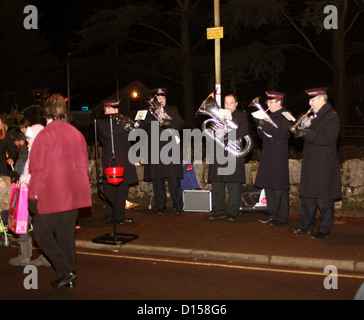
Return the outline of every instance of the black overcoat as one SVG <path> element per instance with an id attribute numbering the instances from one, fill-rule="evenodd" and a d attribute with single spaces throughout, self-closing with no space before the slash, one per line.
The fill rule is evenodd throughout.
<path id="1" fill-rule="evenodd" d="M 234 173 L 230 175 L 218 175 L 218 168 L 226 168 L 229 164 L 222 165 L 217 162 L 216 155 L 216 148 L 222 148 L 214 143 L 215 148 L 214 153 L 215 157 L 213 163 L 209 164 L 208 178 L 208 182 L 227 182 L 244 183 L 246 182 L 245 167 L 245 157 L 239 157 L 231 156 L 232 160 L 236 161 L 236 167 Z M 242 147 L 244 147 L 244 141 L 243 137 L 249 134 L 249 129 L 248 116 L 245 111 L 235 110 L 232 114 L 232 120 L 238 127 L 236 130 L 236 139 L 242 138 L 243 143 Z M 225 156 L 227 156 L 227 152 L 225 150 Z"/>
<path id="2" fill-rule="evenodd" d="M 152 136 L 151 127 L 152 122 L 159 125 L 158 121 L 148 112 L 145 120 L 141 122 L 140 128 L 146 130 L 148 137 L 148 158 L 143 162 L 144 166 L 144 181 L 150 181 L 151 179 L 160 178 L 175 177 L 183 179 L 183 167 L 180 153 L 178 163 L 173 163 L 165 164 L 160 161 L 161 150 L 166 145 L 170 143 L 175 144 L 181 153 L 180 139 L 181 131 L 176 132 L 176 140 L 173 136 L 167 141 L 161 141 L 160 136 L 164 130 L 171 128 L 177 130 L 182 130 L 186 123 L 180 115 L 177 107 L 172 105 L 166 105 L 164 108 L 165 112 L 173 119 L 168 124 L 168 126 L 159 127 L 159 141 L 158 143 L 159 147 L 158 154 L 159 152 L 159 163 L 155 164 L 151 164 L 151 157 L 152 139 L 158 138 Z"/>
<path id="3" fill-rule="evenodd" d="M 129 162 L 128 155 L 130 147 L 130 143 L 128 140 L 128 132 L 122 126 L 117 124 L 117 122 L 114 117 L 112 120 L 113 130 L 113 134 L 115 157 L 118 159 L 120 166 L 124 167 L 124 180 L 122 184 L 133 185 L 138 183 L 138 178 L 136 170 L 135 165 Z M 109 117 L 105 116 L 105 118 L 101 118 L 97 120 L 97 132 L 99 140 L 102 146 L 102 162 L 103 170 L 108 167 L 112 166 L 113 167 L 118 166 L 116 160 L 112 161 L 111 166 L 109 161 L 113 158 L 111 140 L 110 121 Z"/>
<path id="4" fill-rule="evenodd" d="M 274 113 L 270 113 L 270 118 L 277 124 L 278 128 L 273 127 L 270 123 L 264 121 L 262 125 L 258 127 L 257 133 L 262 140 L 262 151 L 258 170 L 255 182 L 255 185 L 260 188 L 264 188 L 278 190 L 290 190 L 289 179 L 288 145 L 288 141 L 290 136 L 289 126 L 292 124 L 281 114 L 288 111 L 283 107 Z"/>
<path id="5" fill-rule="evenodd" d="M 341 188 L 340 169 L 337 150 L 337 141 L 340 129 L 340 120 L 338 115 L 330 104 L 326 103 L 317 114 L 317 118 L 313 120 L 304 139 L 303 156 L 301 174 L 300 192 L 301 196 L 322 199 L 332 199 L 336 200 L 341 198 Z"/>
<path id="6" fill-rule="evenodd" d="M 0 140 L 0 176 L 3 175 L 8 175 L 8 169 L 6 152 L 7 150 L 10 159 L 12 159 L 15 164 L 17 157 L 17 150 L 15 144 L 13 140 L 7 132 L 3 140 Z"/>

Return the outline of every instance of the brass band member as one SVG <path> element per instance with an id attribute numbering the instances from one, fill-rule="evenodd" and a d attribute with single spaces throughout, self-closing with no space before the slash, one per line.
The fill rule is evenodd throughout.
<path id="1" fill-rule="evenodd" d="M 130 147 L 130 143 L 128 140 L 128 131 L 120 125 L 119 126 L 115 118 L 112 119 L 112 131 L 111 131 L 110 118 L 106 117 L 97 120 L 97 128 L 98 138 L 102 146 L 102 163 L 103 171 L 108 167 L 110 167 L 110 161 L 113 157 L 112 148 L 111 132 L 113 133 L 114 154 L 118 160 L 121 167 L 124 167 L 124 179 L 122 183 L 115 185 L 108 183 L 106 179 L 103 182 L 104 191 L 106 196 L 112 201 L 113 205 L 109 204 L 108 201 L 105 201 L 104 217 L 106 224 L 113 224 L 115 215 L 116 224 L 124 224 L 131 223 L 132 219 L 125 217 L 125 208 L 129 187 L 138 183 L 138 179 L 135 165 L 129 162 L 128 153 Z M 119 112 L 120 100 L 108 100 L 104 102 L 104 114 L 107 115 L 118 114 Z M 111 166 L 116 166 L 117 164 L 115 159 Z"/>
<path id="2" fill-rule="evenodd" d="M 151 133 L 152 129 L 151 128 L 152 122 L 159 125 L 155 117 L 149 112 L 145 120 L 141 122 L 140 127 L 141 128 L 146 130 L 148 134 L 148 148 L 149 156 L 148 163 L 144 165 L 144 181 L 152 181 L 155 204 L 157 208 L 157 213 L 161 214 L 166 213 L 167 196 L 165 186 L 166 179 L 168 182 L 168 186 L 171 198 L 173 203 L 174 213 L 178 214 L 182 213 L 183 207 L 182 193 L 180 180 L 183 179 L 183 167 L 181 161 L 178 163 L 163 164 L 159 158 L 159 163 L 151 163 L 151 149 L 153 144 L 152 139 L 160 139 L 160 135 L 154 138 Z M 163 130 L 168 129 L 182 130 L 184 128 L 185 122 L 180 115 L 176 106 L 167 104 L 167 88 L 157 88 L 152 90 L 152 94 L 155 95 L 165 115 L 160 115 L 161 118 L 169 119 L 162 123 L 159 134 L 161 134 Z M 159 153 L 168 142 L 159 140 Z M 170 143 L 177 144 L 178 148 L 180 144 L 178 137 L 172 139 Z"/>
<path id="3" fill-rule="evenodd" d="M 337 150 L 337 140 L 339 135 L 340 125 L 340 120 L 336 112 L 327 100 L 327 88 L 319 88 L 306 90 L 309 98 L 309 103 L 316 116 L 312 118 L 311 123 L 308 127 L 300 129 L 301 133 L 300 136 L 304 136 L 303 156 L 301 174 L 300 190 L 301 200 L 301 217 L 298 228 L 288 230 L 292 233 L 297 234 L 303 233 L 312 234 L 314 230 L 314 225 L 317 208 L 319 208 L 322 215 L 317 232 L 313 234 L 313 239 L 322 238 L 330 234 L 334 220 L 334 201 L 341 198 L 341 188 L 340 171 Z"/>
<path id="4" fill-rule="evenodd" d="M 276 129 L 270 122 L 262 120 L 258 120 L 258 127 L 257 131 L 258 135 L 262 140 L 262 150 L 260 162 L 255 182 L 255 185 L 260 188 L 264 188 L 266 196 L 268 213 L 270 214 L 269 219 L 259 221 L 263 223 L 268 223 L 273 226 L 282 225 L 286 224 L 289 219 L 289 191 L 290 187 L 289 182 L 288 144 L 290 133 L 289 129 L 290 123 L 285 114 L 287 111 L 283 104 L 285 93 L 270 91 L 265 93 L 267 94 L 267 104 L 269 108 L 271 118 L 277 125 Z"/>
<path id="5" fill-rule="evenodd" d="M 211 220 L 226 218 L 231 221 L 235 220 L 239 212 L 240 202 L 240 190 L 241 184 L 246 182 L 245 171 L 245 157 L 236 157 L 236 163 L 235 172 L 230 175 L 218 175 L 218 169 L 225 166 L 219 164 L 215 158 L 214 163 L 209 165 L 208 180 L 212 186 L 212 205 L 214 213 L 208 218 Z M 225 96 L 224 103 L 224 108 L 230 111 L 232 116 L 232 120 L 238 127 L 236 130 L 236 139 L 242 138 L 249 134 L 249 129 L 248 116 L 246 112 L 237 109 L 238 103 L 238 98 L 233 94 L 229 94 Z M 228 194 L 228 209 L 226 209 L 225 202 L 225 191 L 226 187 Z M 221 147 L 216 144 L 216 148 Z"/>

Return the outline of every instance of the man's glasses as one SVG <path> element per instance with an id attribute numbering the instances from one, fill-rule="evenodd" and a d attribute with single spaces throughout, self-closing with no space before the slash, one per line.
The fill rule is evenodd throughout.
<path id="1" fill-rule="evenodd" d="M 165 94 L 163 93 L 159 93 L 155 95 L 157 96 L 161 96 L 165 97 Z"/>

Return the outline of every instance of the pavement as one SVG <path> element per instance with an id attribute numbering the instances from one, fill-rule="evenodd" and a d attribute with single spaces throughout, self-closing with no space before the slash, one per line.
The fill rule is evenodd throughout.
<path id="1" fill-rule="evenodd" d="M 269 216 L 262 212 L 240 213 L 235 221 L 222 220 L 212 221 L 208 219 L 210 212 L 184 212 L 180 214 L 175 214 L 170 206 L 166 214 L 157 214 L 155 209 L 148 209 L 148 205 L 138 204 L 131 208 L 126 210 L 126 217 L 133 219 L 133 223 L 116 226 L 105 224 L 103 216 L 104 204 L 96 200 L 91 208 L 87 208 L 80 211 L 78 224 L 80 228 L 76 233 L 76 248 L 82 248 L 98 250 L 118 251 L 123 253 L 146 254 L 178 258 L 218 260 L 269 265 L 307 267 L 323 269 L 328 265 L 335 265 L 337 270 L 354 271 L 364 271 L 364 218 L 359 216 L 341 214 L 336 216 L 334 225 L 330 236 L 320 239 L 312 239 L 310 235 L 303 234 L 295 235 L 288 232 L 288 228 L 297 227 L 299 220 L 299 212 L 291 208 L 290 222 L 284 226 L 273 226 L 260 223 L 258 219 L 265 219 Z M 316 221 L 316 229 L 320 219 L 318 214 Z"/>

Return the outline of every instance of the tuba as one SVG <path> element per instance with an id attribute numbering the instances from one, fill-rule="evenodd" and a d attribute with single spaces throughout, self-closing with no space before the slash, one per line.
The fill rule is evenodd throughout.
<path id="1" fill-rule="evenodd" d="M 278 127 L 274 121 L 272 120 L 268 114 L 264 109 L 259 102 L 260 97 L 256 97 L 256 98 L 252 100 L 252 102 L 247 106 L 251 107 L 255 107 L 261 111 L 265 114 L 265 118 L 273 127 L 278 128 Z"/>
<path id="2" fill-rule="evenodd" d="M 236 130 L 238 127 L 232 120 L 222 117 L 219 111 L 220 109 L 213 97 L 209 96 L 202 104 L 194 116 L 203 115 L 207 115 L 211 117 L 211 118 L 204 121 L 202 125 L 202 131 L 210 138 L 214 140 L 222 147 L 231 154 L 237 157 L 244 157 L 251 151 L 252 147 L 252 141 L 249 135 L 244 136 L 245 146 L 242 150 L 241 143 L 242 145 L 242 139 L 240 138 L 235 141 L 225 139 L 227 134 L 232 130 Z M 215 134 L 211 133 L 210 130 L 205 130 L 210 123 L 211 125 L 210 129 L 212 129 Z"/>
<path id="3" fill-rule="evenodd" d="M 306 129 L 312 125 L 311 121 L 317 117 L 316 112 L 315 114 L 312 108 L 310 108 L 305 114 L 301 116 L 297 122 L 289 128 L 290 131 L 295 134 L 298 130 L 302 130 Z"/>
<path id="4" fill-rule="evenodd" d="M 160 126 L 163 126 L 166 121 L 170 121 L 174 119 L 171 117 L 165 112 L 164 107 L 161 106 L 156 96 L 154 96 L 154 97 L 149 100 L 148 99 L 149 110 L 150 114 L 154 116 L 158 121 Z"/>

